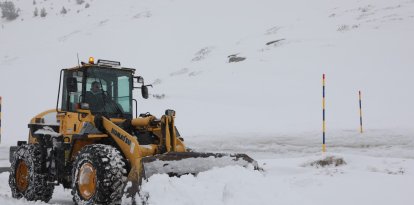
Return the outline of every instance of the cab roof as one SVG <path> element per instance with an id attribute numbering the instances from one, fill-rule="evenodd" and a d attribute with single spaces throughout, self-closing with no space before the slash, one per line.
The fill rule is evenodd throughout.
<path id="1" fill-rule="evenodd" d="M 100 68 L 123 70 L 130 71 L 133 73 L 135 73 L 136 69 L 132 68 L 121 67 L 121 66 L 120 62 L 116 61 L 104 60 L 100 59 L 96 62 L 98 63 L 89 63 L 81 62 L 81 65 L 75 67 L 64 69 L 67 70 L 75 70 L 86 69 L 90 67 L 102 67 Z"/>

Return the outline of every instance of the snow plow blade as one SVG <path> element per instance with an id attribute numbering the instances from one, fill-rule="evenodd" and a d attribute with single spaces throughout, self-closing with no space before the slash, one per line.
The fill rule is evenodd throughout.
<path id="1" fill-rule="evenodd" d="M 209 170 L 215 167 L 222 167 L 235 165 L 240 166 L 246 167 L 251 166 L 256 170 L 262 170 L 258 165 L 258 163 L 246 154 L 235 154 L 213 153 L 187 152 L 170 152 L 168 153 L 146 157 L 142 158 L 143 167 L 144 171 L 144 178 L 148 178 L 155 174 L 167 174 L 171 176 L 179 176 L 187 174 L 197 174 L 201 172 Z"/>

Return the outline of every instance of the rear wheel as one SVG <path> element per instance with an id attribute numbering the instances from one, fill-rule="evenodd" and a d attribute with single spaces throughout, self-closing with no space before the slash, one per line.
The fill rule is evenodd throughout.
<path id="1" fill-rule="evenodd" d="M 89 145 L 84 147 L 78 154 L 74 163 L 72 174 L 72 189 L 73 199 L 76 204 L 120 204 L 127 178 L 127 172 L 125 168 L 125 164 L 122 156 L 116 148 L 108 145 L 97 144 L 95 145 Z"/>
<path id="2" fill-rule="evenodd" d="M 41 157 L 41 150 L 39 145 L 35 144 L 29 144 L 18 147 L 14 155 L 14 157 L 11 163 L 11 169 L 9 177 L 9 183 L 12 193 L 12 197 L 17 198 L 21 198 L 23 197 L 30 201 L 34 201 L 39 200 L 47 202 L 51 199 L 54 189 L 54 184 L 47 184 L 47 174 L 42 171 L 42 166 L 45 164 Z"/>

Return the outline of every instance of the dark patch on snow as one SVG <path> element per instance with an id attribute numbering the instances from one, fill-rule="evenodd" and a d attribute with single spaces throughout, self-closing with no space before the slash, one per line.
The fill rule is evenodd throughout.
<path id="1" fill-rule="evenodd" d="M 132 17 L 135 19 L 146 18 L 150 18 L 152 15 L 151 11 L 144 11 L 139 13 L 138 13 Z"/>
<path id="2" fill-rule="evenodd" d="M 206 47 L 201 49 L 195 53 L 195 57 L 190 61 L 200 61 L 204 59 L 205 59 L 206 56 L 211 53 L 211 49 L 210 47 Z"/>
<path id="3" fill-rule="evenodd" d="M 346 163 L 343 158 L 339 157 L 332 156 L 328 156 L 323 159 L 321 159 L 311 162 L 307 164 L 304 165 L 306 166 L 310 166 L 318 168 L 323 167 L 333 167 L 331 166 L 337 167 L 342 165 L 346 165 Z"/>
<path id="4" fill-rule="evenodd" d="M 405 174 L 405 169 L 403 168 L 399 168 L 399 169 L 395 171 L 387 170 L 386 169 L 387 173 L 387 174 L 396 175 L 401 175 Z"/>
<path id="5" fill-rule="evenodd" d="M 157 85 L 162 83 L 162 80 L 160 79 L 155 79 L 153 83 L 150 84 L 153 85 Z"/>
<path id="6" fill-rule="evenodd" d="M 187 68 L 183 68 L 179 70 L 174 72 L 170 73 L 170 76 L 173 76 L 185 74 L 189 72 L 189 69 Z"/>
<path id="7" fill-rule="evenodd" d="M 188 76 L 193 77 L 200 75 L 202 72 L 203 71 L 192 71 L 194 72 L 190 72 L 188 75 Z"/>
<path id="8" fill-rule="evenodd" d="M 266 43 L 266 45 L 276 44 L 280 42 L 286 40 L 284 39 L 276 39 L 278 40 L 271 41 Z"/>
<path id="9" fill-rule="evenodd" d="M 63 36 L 58 39 L 60 42 L 63 42 L 67 40 L 77 34 L 81 32 L 80 30 L 75 30 L 77 31 L 74 31 L 68 34 Z"/>
<path id="10" fill-rule="evenodd" d="M 160 99 L 160 100 L 165 98 L 167 96 L 164 94 L 153 94 L 152 96 L 156 99 Z"/>
<path id="11" fill-rule="evenodd" d="M 98 26 L 102 26 L 109 22 L 109 19 L 107 19 L 100 21 L 98 24 Z"/>
<path id="12" fill-rule="evenodd" d="M 353 24 L 355 25 L 351 25 L 353 26 L 342 24 L 344 25 L 340 25 L 337 29 L 337 31 L 342 32 L 344 32 L 359 28 L 359 25 Z"/>
<path id="13" fill-rule="evenodd" d="M 272 35 L 277 33 L 281 28 L 282 27 L 275 26 L 271 28 L 270 27 L 267 31 L 266 29 L 265 35 Z"/>
<path id="14" fill-rule="evenodd" d="M 19 59 L 19 57 L 15 57 L 5 56 L 4 57 L 2 61 L 0 61 L 0 65 L 10 65 L 15 61 Z"/>
<path id="15" fill-rule="evenodd" d="M 239 54 L 233 54 L 228 56 L 229 61 L 228 61 L 229 63 L 236 62 L 240 62 L 246 60 L 246 57 L 242 57 L 236 56 Z"/>

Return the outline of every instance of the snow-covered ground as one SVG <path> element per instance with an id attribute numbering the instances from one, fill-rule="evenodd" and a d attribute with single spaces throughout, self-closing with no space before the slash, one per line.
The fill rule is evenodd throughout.
<path id="1" fill-rule="evenodd" d="M 373 204 L 378 205 L 397 204 L 401 205 L 410 204 L 414 201 L 412 190 L 414 182 L 414 142 L 412 133 L 408 134 L 379 132 L 375 136 L 354 134 L 344 131 L 341 136 L 333 138 L 328 149 L 328 153 L 321 154 L 319 145 L 310 141 L 307 136 L 299 136 L 288 139 L 284 136 L 262 137 L 255 144 L 253 139 L 247 140 L 248 146 L 240 146 L 240 142 L 222 141 L 222 149 L 200 146 L 195 149 L 207 151 L 224 150 L 228 152 L 243 151 L 258 159 L 259 164 L 265 171 L 261 172 L 239 167 L 232 167 L 218 168 L 205 172 L 199 173 L 196 177 L 191 175 L 170 178 L 166 175 L 155 175 L 143 184 L 138 201 L 144 200 L 149 204 L 189 204 L 227 204 L 263 204 L 267 205 L 278 204 L 334 204 L 338 205 L 359 204 Z M 65 190 L 58 186 L 50 204 L 72 204 L 70 190 Z M 32 204 L 23 200 L 15 200 L 11 198 L 10 190 L 7 183 L 0 183 L 0 198 L 8 204 Z M 338 166 L 319 167 L 310 163 L 331 156 L 343 159 L 346 164 Z M 1 173 L 0 181 L 7 182 L 8 173 Z M 123 204 L 131 204 L 130 199 L 124 198 Z M 4 146 L 0 151 L 4 153 Z M 2 165 L 8 162 L 1 161 Z"/>
<path id="2" fill-rule="evenodd" d="M 413 90 L 414 62 L 414 0 L 293 0 L 289 1 L 275 0 L 169 0 L 87 0 L 79 5 L 76 0 L 61 1 L 39 0 L 32 1 L 13 0 L 20 10 L 20 16 L 14 21 L 0 20 L 0 95 L 3 99 L 2 110 L 2 135 L 0 153 L 0 166 L 8 166 L 8 146 L 27 137 L 27 121 L 37 113 L 55 107 L 60 69 L 77 65 L 77 52 L 82 62 L 89 57 L 121 61 L 123 66 L 136 68 L 138 73 L 155 86 L 150 90 L 152 97 L 147 100 L 138 99 L 139 112 L 150 112 L 159 116 L 170 107 L 177 111 L 177 125 L 188 146 L 201 151 L 246 153 L 258 160 L 266 171 L 262 173 L 236 167 L 221 168 L 202 173 L 195 177 L 168 178 L 163 175 L 155 175 L 142 186 L 142 195 L 147 196 L 149 204 L 405 204 L 412 204 L 414 197 L 411 190 L 414 185 L 414 101 Z M 337 167 L 319 168 L 308 166 L 309 162 L 326 157 L 321 154 L 321 77 L 324 72 L 327 76 L 327 156 L 342 157 L 347 164 Z M 6 204 L 32 204 L 23 200 L 12 200 L 7 183 L 7 172 L 0 175 L 0 200 Z M 58 187 L 51 203 L 72 205 L 70 193 Z M 358 90 L 362 90 L 365 134 L 359 134 Z M 47 17 L 33 17 L 35 8 L 47 10 Z M 246 59 L 240 62 L 229 63 L 228 56 L 235 54 Z M 68 10 L 66 14 L 60 14 L 63 7 Z"/>

